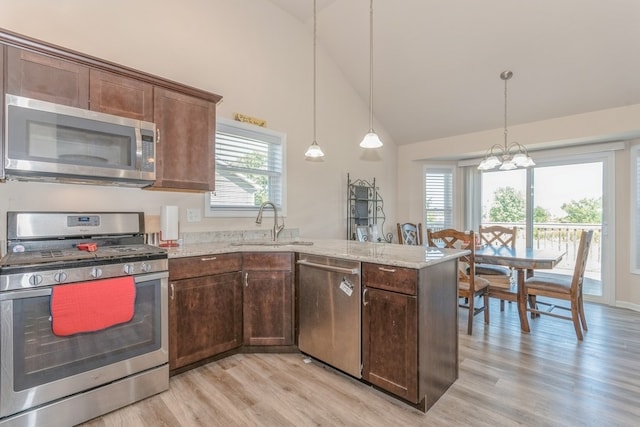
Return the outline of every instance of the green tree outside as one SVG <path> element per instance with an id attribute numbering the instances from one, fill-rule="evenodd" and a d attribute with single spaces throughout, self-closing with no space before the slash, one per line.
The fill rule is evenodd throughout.
<path id="1" fill-rule="evenodd" d="M 534 208 L 533 218 L 534 216 L 534 223 L 546 223 L 551 222 L 551 213 L 546 209 L 542 207 L 538 206 Z"/>
<path id="2" fill-rule="evenodd" d="M 496 190 L 494 194 L 494 200 L 492 206 L 489 211 L 489 220 L 492 222 L 500 222 L 513 223 L 525 221 L 525 201 L 523 195 L 518 191 L 512 187 L 501 187 Z"/>
<path id="3" fill-rule="evenodd" d="M 602 221 L 602 197 L 598 198 L 585 198 L 568 202 L 561 205 L 561 209 L 566 212 L 565 216 L 559 219 L 553 218 L 550 212 L 546 209 L 540 206 L 534 207 L 534 223 L 547 223 L 556 221 L 563 223 L 600 224 Z M 512 187 L 501 187 L 496 190 L 494 194 L 494 200 L 489 211 L 489 221 L 494 222 L 503 222 L 510 223 L 521 222 L 525 220 L 525 200 L 523 195 L 518 191 Z"/>
<path id="4" fill-rule="evenodd" d="M 269 180 L 266 175 L 246 173 L 245 178 L 253 183 L 258 190 L 254 193 L 254 202 L 255 206 L 259 206 L 264 202 L 268 200 Z M 246 168 L 256 170 L 266 170 L 267 162 L 267 155 L 260 153 L 254 152 L 239 158 L 238 159 L 234 166 L 242 168 Z"/>
<path id="5" fill-rule="evenodd" d="M 584 198 L 577 201 L 573 200 L 570 202 L 562 204 L 561 208 L 568 214 L 564 217 L 559 219 L 560 222 L 567 223 L 601 224 L 602 219 L 602 197 L 598 198 Z"/>

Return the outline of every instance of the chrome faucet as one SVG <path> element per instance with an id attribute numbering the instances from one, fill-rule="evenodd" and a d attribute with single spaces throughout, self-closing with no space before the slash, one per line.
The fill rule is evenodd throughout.
<path id="1" fill-rule="evenodd" d="M 278 220 L 277 207 L 273 202 L 267 201 L 261 204 L 256 220 L 256 224 L 261 224 L 262 220 L 263 210 L 266 205 L 270 205 L 274 211 L 274 216 L 273 237 L 273 241 L 277 241 L 278 236 L 280 232 L 284 229 L 285 225 L 284 222 L 284 218 L 282 225 L 278 225 Z"/>

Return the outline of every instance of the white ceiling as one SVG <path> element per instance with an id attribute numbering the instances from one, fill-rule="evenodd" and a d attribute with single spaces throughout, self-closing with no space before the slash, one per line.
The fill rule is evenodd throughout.
<path id="1" fill-rule="evenodd" d="M 374 116 L 398 145 L 502 127 L 504 123 L 504 83 L 498 75 L 504 70 L 512 70 L 515 76 L 508 82 L 508 124 L 512 125 L 640 103 L 640 0 L 374 0 Z M 326 50 L 367 104 L 369 97 L 369 0 L 317 0 L 317 27 L 319 44 Z M 268 0 L 295 16 L 313 30 L 313 0 Z"/>

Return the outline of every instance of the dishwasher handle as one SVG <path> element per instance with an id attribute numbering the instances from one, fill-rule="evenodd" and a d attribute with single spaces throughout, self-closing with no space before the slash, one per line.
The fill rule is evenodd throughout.
<path id="1" fill-rule="evenodd" d="M 305 260 L 307 259 L 297 260 L 297 264 L 320 269 L 327 271 L 336 272 L 346 274 L 353 274 L 360 275 L 360 269 L 356 267 L 354 268 L 346 268 L 328 265 L 315 263 Z"/>

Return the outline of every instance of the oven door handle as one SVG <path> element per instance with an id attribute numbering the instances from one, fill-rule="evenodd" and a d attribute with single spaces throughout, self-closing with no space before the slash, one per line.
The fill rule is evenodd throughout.
<path id="1" fill-rule="evenodd" d="M 36 297 L 51 295 L 52 291 L 52 288 L 39 288 L 37 289 L 20 290 L 1 292 L 0 295 L 0 301 L 12 300 L 17 299 Z"/>

